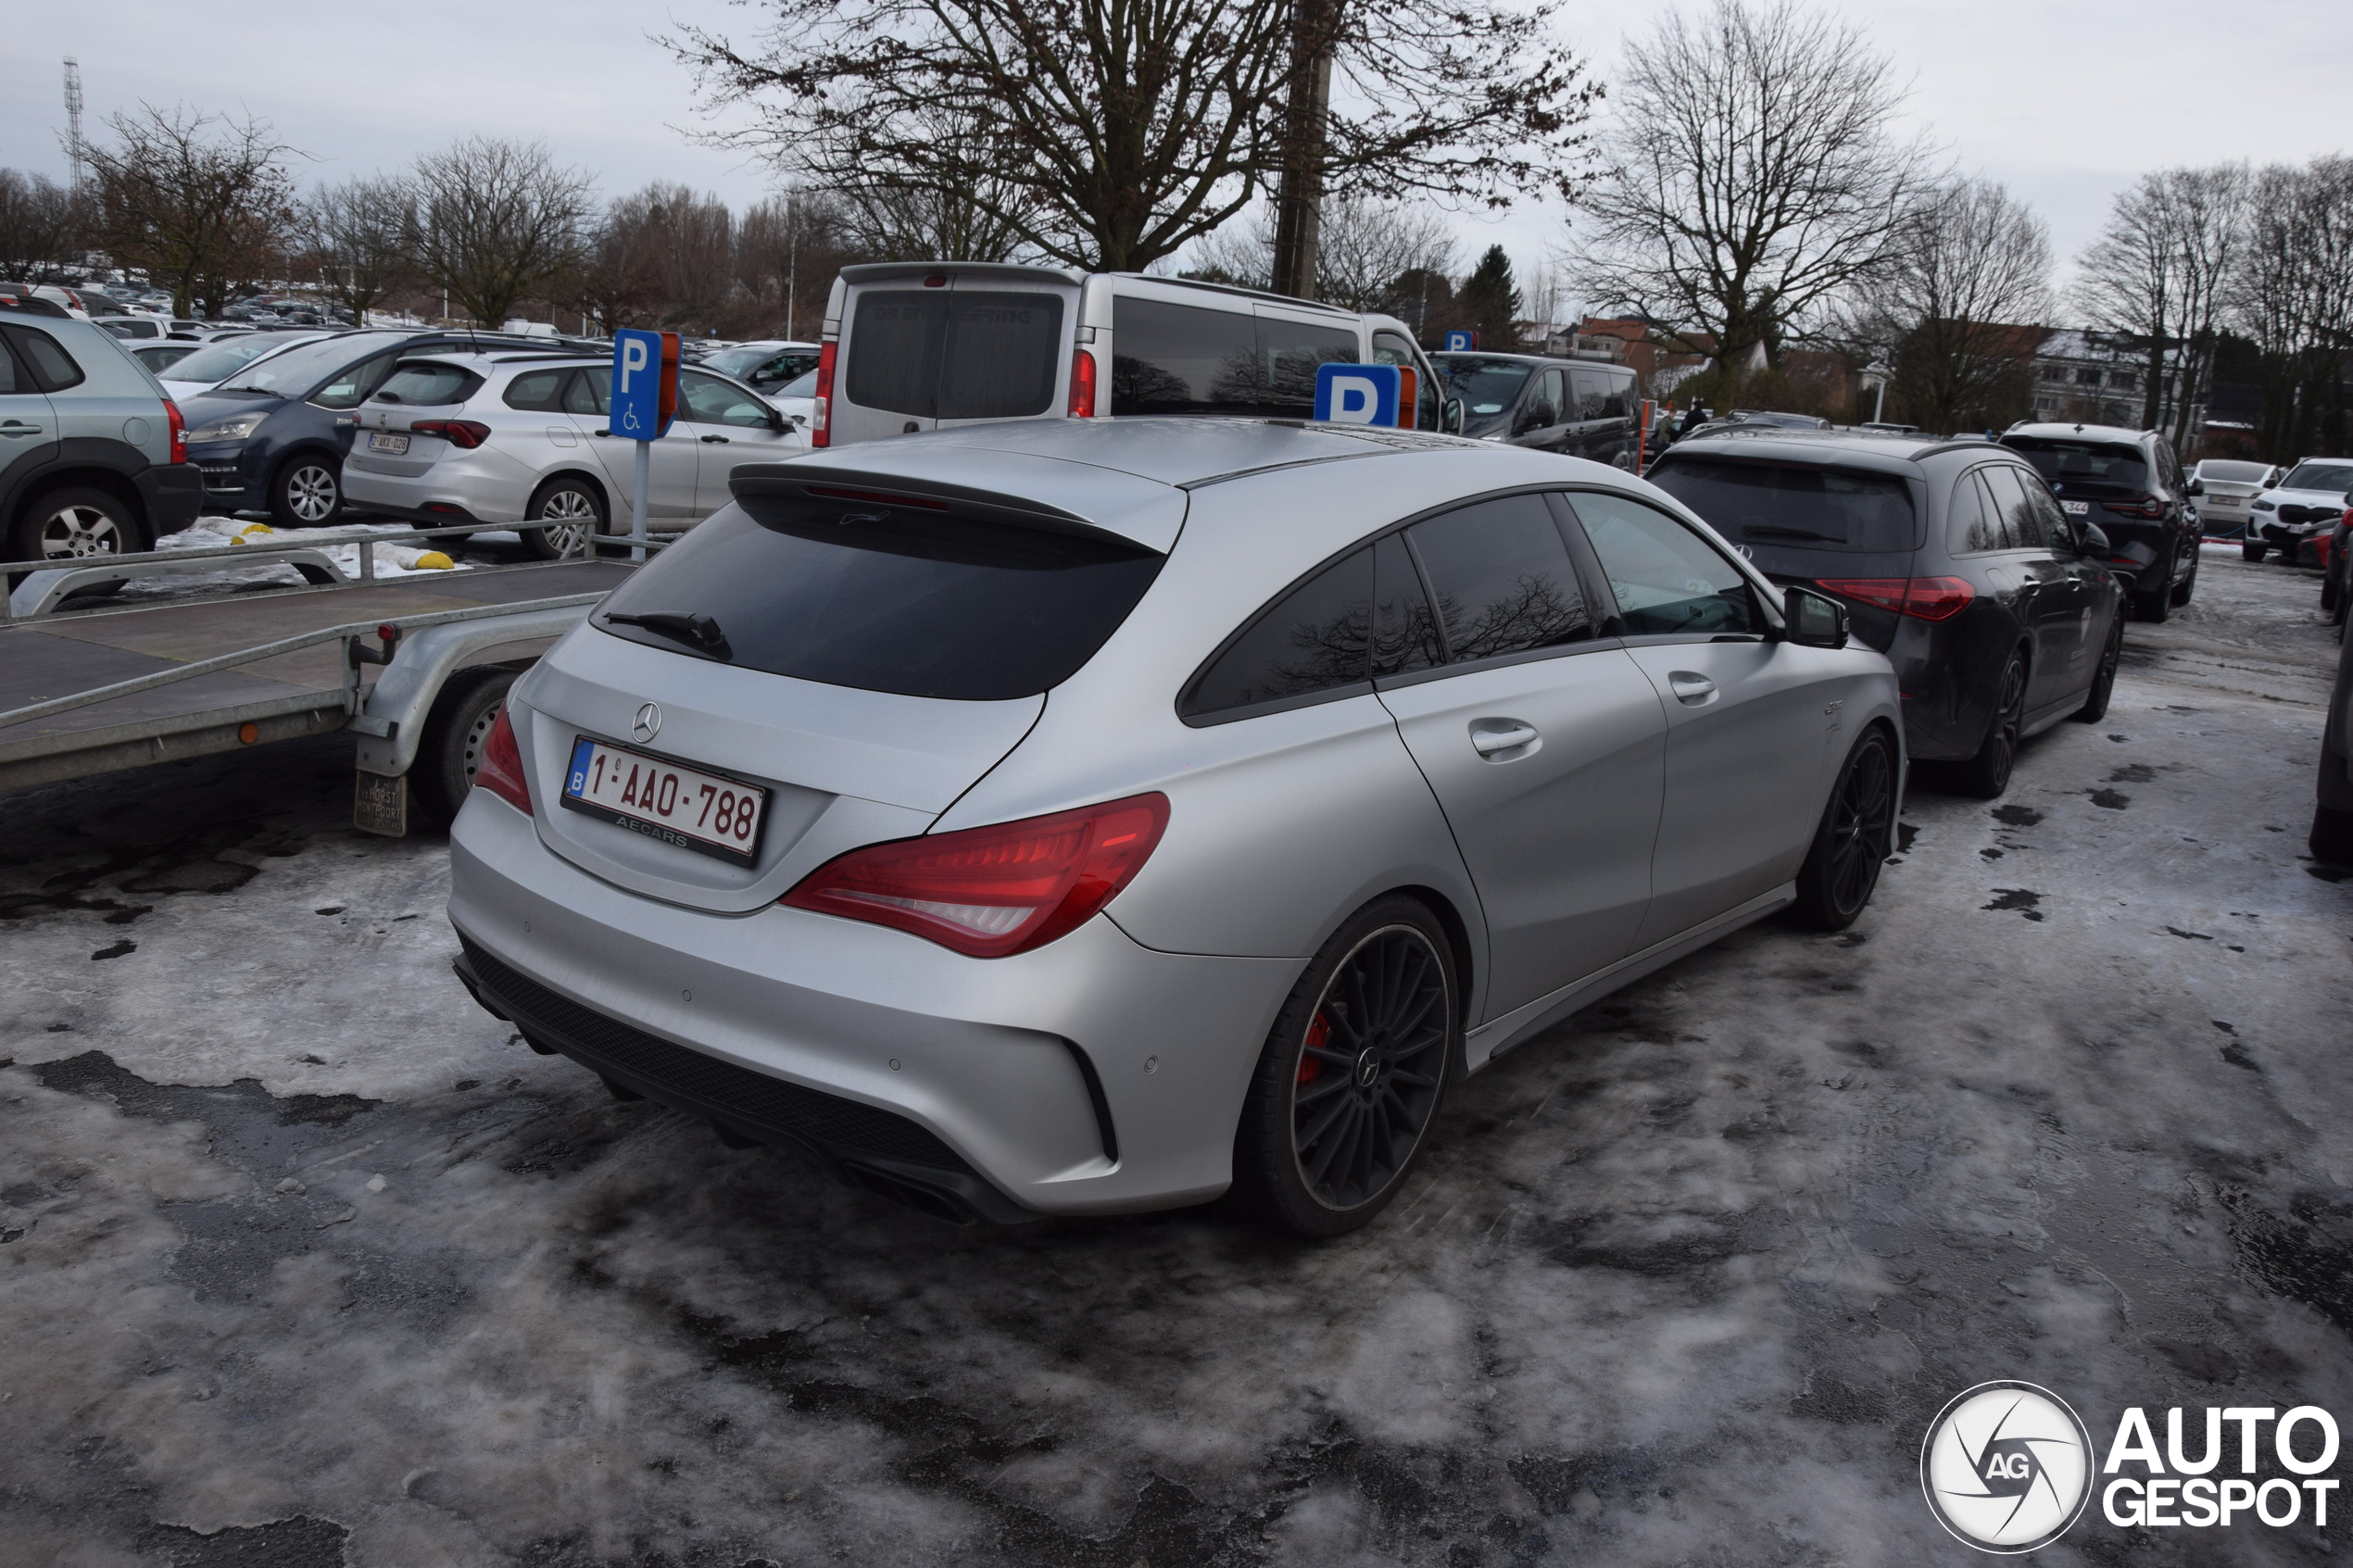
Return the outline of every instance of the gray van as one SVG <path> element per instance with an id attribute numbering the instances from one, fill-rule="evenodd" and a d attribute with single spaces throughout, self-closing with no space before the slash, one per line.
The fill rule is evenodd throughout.
<path id="1" fill-rule="evenodd" d="M 1249 289 L 1134 273 L 1101 274 L 1022 264 L 912 262 L 846 267 L 834 282 L 824 328 L 812 438 L 819 447 L 981 422 L 1109 415 L 1234 415 L 1304 419 L 1312 416 L 1316 370 L 1323 363 L 1388 363 L 1408 371 L 1415 429 L 1460 429 L 1460 418 L 1403 322 Z"/>
<path id="2" fill-rule="evenodd" d="M 1465 434 L 1631 468 L 1639 410 L 1638 377 L 1632 368 L 1609 361 L 1480 352 L 1451 352 L 1436 356 L 1436 365 L 1451 394 L 1464 401 L 1466 412 Z"/>

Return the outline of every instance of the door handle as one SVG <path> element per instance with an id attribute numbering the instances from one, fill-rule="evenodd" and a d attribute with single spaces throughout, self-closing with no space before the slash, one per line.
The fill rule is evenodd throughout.
<path id="1" fill-rule="evenodd" d="M 592 433 L 595 437 L 609 437 L 610 433 L 610 430 L 606 428 L 600 428 L 596 430 Z"/>
<path id="2" fill-rule="evenodd" d="M 39 434 L 44 430 L 42 426 L 12 419 L 0 423 L 0 434 L 19 436 Z"/>
<path id="3" fill-rule="evenodd" d="M 1701 706 L 1712 700 L 1718 695 L 1718 685 L 1712 679 L 1692 671 L 1671 671 L 1668 676 L 1669 685 L 1679 701 L 1691 706 Z"/>
<path id="4" fill-rule="evenodd" d="M 729 438 L 723 435 L 711 434 L 707 434 L 699 438 L 703 444 L 729 444 Z"/>
<path id="5" fill-rule="evenodd" d="M 1475 751 L 1482 757 L 1491 757 L 1498 753 L 1530 746 L 1539 739 L 1539 732 L 1532 726 L 1517 721 L 1479 721 L 1491 724 L 1500 723 L 1510 727 L 1487 729 L 1472 728 L 1470 738 Z"/>

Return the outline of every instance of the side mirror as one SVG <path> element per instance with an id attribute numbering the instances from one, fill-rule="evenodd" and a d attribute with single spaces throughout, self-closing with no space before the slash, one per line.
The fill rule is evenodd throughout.
<path id="1" fill-rule="evenodd" d="M 1459 434 L 1465 430 L 1466 422 L 1466 405 L 1460 397 L 1448 397 L 1441 402 L 1440 423 L 1441 433 Z"/>
<path id="2" fill-rule="evenodd" d="M 2206 493 L 2202 479 L 2193 476 L 2187 482 L 2186 494 L 2191 496 L 2201 496 Z"/>
<path id="3" fill-rule="evenodd" d="M 1831 597 L 1807 589 L 1792 586 L 1785 591 L 1784 604 L 1785 639 L 1795 646 L 1837 649 L 1847 646 L 1849 639 L 1848 617 L 1844 607 Z"/>
<path id="4" fill-rule="evenodd" d="M 2080 555 L 2106 557 L 2111 550 L 2110 541 L 2101 529 L 2089 521 L 2079 524 L 2078 549 Z"/>
<path id="5" fill-rule="evenodd" d="M 781 411 L 771 406 L 766 410 L 769 426 L 774 432 L 784 433 L 792 428 L 792 420 Z"/>

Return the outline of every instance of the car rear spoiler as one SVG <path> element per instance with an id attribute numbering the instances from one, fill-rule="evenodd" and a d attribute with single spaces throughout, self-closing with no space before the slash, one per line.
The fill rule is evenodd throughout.
<path id="1" fill-rule="evenodd" d="M 1090 540 L 1126 550 L 1164 555 L 1172 548 L 1187 510 L 1185 493 L 1166 484 L 1114 470 L 1034 455 L 968 447 L 955 454 L 960 480 L 950 481 L 894 461 L 824 462 L 825 455 L 737 468 L 730 480 L 731 494 L 755 516 L 782 501 L 839 506 L 862 502 Z M 904 449 L 874 455 L 894 458 L 916 454 Z"/>

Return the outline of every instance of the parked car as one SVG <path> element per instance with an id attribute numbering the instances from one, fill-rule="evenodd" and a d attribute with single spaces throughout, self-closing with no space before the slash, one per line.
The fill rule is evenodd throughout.
<path id="1" fill-rule="evenodd" d="M 31 310 L 13 298 L 0 311 L 0 514 L 9 559 L 23 561 L 132 553 L 150 548 L 159 536 L 186 528 L 197 516 L 197 479 L 186 461 L 181 412 L 120 340 L 90 322 Z"/>
<path id="2" fill-rule="evenodd" d="M 1450 353 L 1434 356 L 1432 360 L 1449 393 L 1465 404 L 1465 435 L 1612 463 L 1630 464 L 1636 444 L 1637 379 L 1632 369 L 1604 362 L 1525 355 Z"/>
<path id="3" fill-rule="evenodd" d="M 610 358 L 503 350 L 481 354 L 447 348 L 409 353 L 359 408 L 359 435 L 341 472 L 346 498 L 361 508 L 429 525 L 476 522 L 490 528 L 540 522 L 522 531 L 525 544 L 546 559 L 584 551 L 592 533 L 629 529 L 636 444 L 611 435 L 607 423 Z M 678 418 L 650 450 L 648 518 L 672 527 L 698 521 L 728 503 L 728 480 L 743 465 L 770 462 L 808 450 L 806 440 L 782 413 L 740 383 L 698 369 L 681 369 Z"/>
<path id="4" fill-rule="evenodd" d="M 2195 503 L 2203 487 L 2183 473 L 2169 442 L 2159 433 L 2094 425 L 2020 422 L 2000 435 L 2000 444 L 2020 454 L 2040 471 L 2069 518 L 2096 523 L 2113 546 L 2104 563 L 2131 577 L 2133 611 L 2143 621 L 2163 621 L 2173 608 L 2189 603 L 2195 593 L 2202 536 Z"/>
<path id="5" fill-rule="evenodd" d="M 152 342 L 135 342 L 129 345 L 132 358 L 160 380 L 179 361 L 203 350 L 204 345 L 196 342 L 174 339 L 164 339 Z"/>
<path id="6" fill-rule="evenodd" d="M 787 385 L 815 371 L 822 355 L 821 344 L 779 340 L 761 340 L 713 349 L 699 356 L 694 362 L 700 368 L 739 382 L 771 401 L 777 402 Z"/>
<path id="7" fill-rule="evenodd" d="M 169 330 L 169 319 L 151 315 L 123 313 L 124 308 L 119 303 L 91 316 L 106 330 L 125 341 L 157 341 L 165 337 Z"/>
<path id="8" fill-rule="evenodd" d="M 2251 502 L 2263 489 L 2277 483 L 2282 470 L 2269 464 L 2234 459 L 2207 458 L 2193 466 L 2189 475 L 2203 487 L 2196 507 L 2205 537 L 2224 539 L 2244 537 L 2251 518 Z"/>
<path id="9" fill-rule="evenodd" d="M 1777 909 L 1833 930 L 1861 911 L 1887 850 L 1903 763 L 1896 685 L 1883 658 L 1848 641 L 1833 601 L 1775 589 L 1667 495 L 1615 469 L 1436 435 L 1261 420 L 1074 420 L 953 430 L 738 471 L 732 503 L 625 583 L 510 689 L 451 835 L 452 917 L 467 986 L 529 1042 L 747 1141 L 799 1144 L 856 1183 L 952 1219 L 1160 1210 L 1227 1193 L 1280 1227 L 1329 1236 L 1371 1220 L 1404 1183 L 1452 1084 L 1567 1013 Z"/>
<path id="10" fill-rule="evenodd" d="M 1404 323 L 1254 290 L 1140 274 L 1089 274 L 1044 266 L 915 261 L 852 266 L 837 274 L 828 304 L 813 403 L 812 445 L 831 446 L 971 423 L 1119 415 L 1248 415 L 1303 419 L 1312 415 L 1317 367 L 1325 363 L 1390 363 L 1409 372 L 1412 427 L 1434 431 L 1448 420 L 1436 376 Z"/>
<path id="11" fill-rule="evenodd" d="M 1986 799 L 2005 793 L 2021 741 L 2069 717 L 2094 723 L 2105 714 L 2121 655 L 2124 584 L 2107 563 L 2115 551 L 2100 527 L 2068 518 L 2026 457 L 1979 442 L 1755 427 L 1692 435 L 1664 453 L 1645 476 L 1705 520 L 1777 583 L 1819 589 L 1847 603 L 1856 637 L 1891 659 L 1902 693 L 1906 753 L 1918 763 L 1941 763 L 1944 783 Z"/>
<path id="12" fill-rule="evenodd" d="M 185 405 L 190 457 L 204 476 L 206 510 L 226 512 L 265 508 L 280 527 L 328 526 L 339 518 L 343 505 L 341 469 L 359 422 L 358 408 L 388 376 L 405 348 L 449 341 L 445 335 L 396 332 L 335 332 L 256 358 Z"/>
<path id="13" fill-rule="evenodd" d="M 2353 585 L 2353 508 L 2348 508 L 2326 534 L 2322 547 L 2323 577 L 2322 605 L 2334 625 L 2342 626 L 2347 624 L 2349 585 Z"/>
<path id="14" fill-rule="evenodd" d="M 257 331 L 241 329 L 198 345 L 200 351 L 172 365 L 168 372 L 158 372 L 168 393 L 183 403 L 204 395 L 228 377 L 261 358 L 331 335 L 317 330 L 290 330 Z"/>
<path id="15" fill-rule="evenodd" d="M 2353 458 L 2306 459 L 2297 462 L 2273 485 L 2264 490 L 2251 504 L 2252 524 L 2242 548 L 2246 559 L 2258 562 L 2272 552 L 2289 565 L 2320 565 L 2319 544 L 2353 501 Z"/>

